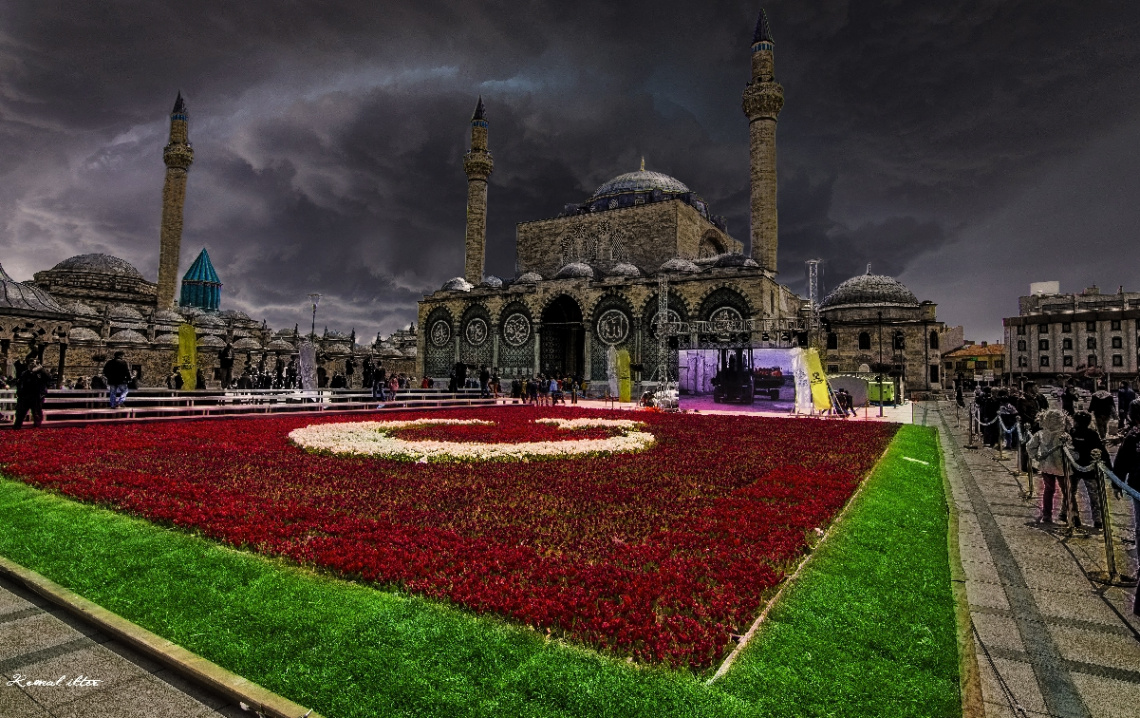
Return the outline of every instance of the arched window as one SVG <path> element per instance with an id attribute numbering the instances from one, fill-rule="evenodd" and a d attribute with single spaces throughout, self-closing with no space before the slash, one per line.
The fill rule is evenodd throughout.
<path id="1" fill-rule="evenodd" d="M 930 332 L 929 347 L 936 350 L 939 349 L 939 338 L 938 333 L 935 329 Z M 937 381 L 935 378 L 931 381 Z"/>
<path id="2" fill-rule="evenodd" d="M 905 349 L 905 338 L 902 332 L 897 332 L 894 336 L 893 342 L 895 350 L 900 351 Z"/>
<path id="3" fill-rule="evenodd" d="M 827 349 L 832 350 L 838 349 L 838 338 L 836 332 L 828 332 L 827 337 Z"/>
<path id="4" fill-rule="evenodd" d="M 870 336 L 868 332 L 863 332 L 859 334 L 858 345 L 860 350 L 871 350 L 871 340 Z"/>

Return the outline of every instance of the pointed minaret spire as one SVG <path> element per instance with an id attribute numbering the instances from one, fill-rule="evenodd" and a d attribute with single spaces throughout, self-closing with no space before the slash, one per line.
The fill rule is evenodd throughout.
<path id="1" fill-rule="evenodd" d="M 774 43 L 765 10 L 761 8 L 752 40 L 753 45 L 762 42 Z"/>
<path id="2" fill-rule="evenodd" d="M 471 120 L 486 120 L 485 107 L 480 95 L 473 115 Z"/>
<path id="3" fill-rule="evenodd" d="M 187 114 L 186 106 L 183 98 L 179 90 L 172 112 L 175 115 L 183 115 Z"/>

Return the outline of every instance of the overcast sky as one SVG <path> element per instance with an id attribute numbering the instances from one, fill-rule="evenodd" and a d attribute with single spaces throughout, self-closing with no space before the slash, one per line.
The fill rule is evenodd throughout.
<path id="1" fill-rule="evenodd" d="M 131 261 L 148 279 L 156 279 L 164 147 L 175 94 L 186 97 L 195 157 L 188 184 L 180 275 L 206 246 L 224 283 L 222 304 L 281 327 L 309 321 L 308 292 L 323 294 L 317 323 L 366 336 L 412 322 L 417 300 L 463 270 L 466 182 L 461 163 L 476 98 L 485 98 L 495 167 L 489 189 L 488 273 L 513 277 L 515 223 L 554 216 L 566 202 L 583 201 L 601 182 L 639 166 L 673 175 L 705 198 L 736 238 L 748 244 L 748 132 L 739 97 L 749 76 L 749 45 L 759 6 L 753 1 L 551 3 L 440 1 L 291 2 L 286 0 L 66 3 L 7 0 L 0 7 L 0 264 L 20 281 L 74 254 L 103 251 Z M 1140 14 L 1131 2 L 1013 1 L 783 2 L 766 4 L 776 45 L 776 74 L 787 96 L 778 129 L 781 280 L 804 293 L 804 259 L 824 259 L 826 290 L 866 268 L 900 278 L 948 324 L 965 324 L 968 338 L 994 340 L 1031 281 L 1060 280 L 1063 292 L 1091 286 L 1140 290 Z"/>

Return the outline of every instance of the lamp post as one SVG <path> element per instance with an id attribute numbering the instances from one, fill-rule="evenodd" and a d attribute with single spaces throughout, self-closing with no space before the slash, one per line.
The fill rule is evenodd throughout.
<path id="1" fill-rule="evenodd" d="M 879 318 L 879 418 L 882 418 L 882 311 L 878 312 Z"/>
<path id="2" fill-rule="evenodd" d="M 308 296 L 312 306 L 312 318 L 311 341 L 315 344 L 315 320 L 318 306 L 321 295 L 318 293 L 310 293 Z"/>

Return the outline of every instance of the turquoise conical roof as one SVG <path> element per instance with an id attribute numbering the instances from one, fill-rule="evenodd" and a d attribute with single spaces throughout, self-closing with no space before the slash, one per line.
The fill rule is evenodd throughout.
<path id="1" fill-rule="evenodd" d="M 220 280 L 213 266 L 207 251 L 205 247 L 184 276 L 182 281 L 220 283 Z"/>

